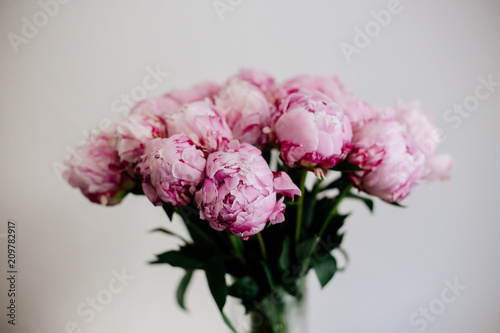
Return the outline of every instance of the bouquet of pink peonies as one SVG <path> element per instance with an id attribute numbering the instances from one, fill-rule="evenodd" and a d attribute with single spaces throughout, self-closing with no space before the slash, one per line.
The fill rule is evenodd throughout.
<path id="1" fill-rule="evenodd" d="M 280 84 L 269 74 L 254 70 L 242 70 L 222 85 L 208 82 L 140 102 L 121 121 L 107 129 L 93 132 L 88 139 L 66 162 L 65 179 L 93 202 L 105 205 L 117 205 L 128 193 L 143 194 L 155 205 L 162 206 L 170 220 L 175 213 L 181 216 L 191 237 L 187 240 L 164 228 L 156 229 L 182 240 L 181 248 L 157 255 L 152 264 L 167 264 L 185 269 L 186 273 L 177 290 L 177 302 L 184 309 L 184 296 L 194 270 L 203 270 L 215 301 L 229 327 L 236 332 L 223 310 L 228 295 L 239 298 L 248 313 L 253 313 L 255 332 L 288 332 L 284 314 L 284 297 L 289 294 L 299 301 L 303 293 L 304 278 L 312 267 L 324 287 L 337 272 L 337 261 L 331 251 L 340 247 L 343 236 L 340 230 L 347 216 L 338 212 L 338 206 L 344 198 L 360 200 L 372 211 L 374 203 L 368 194 L 397 205 L 420 182 L 449 178 L 452 162 L 448 155 L 435 155 L 440 136 L 431 119 L 414 103 L 397 102 L 393 107 L 377 110 L 345 91 L 337 77 L 299 76 Z M 232 276 L 232 283 L 227 283 L 226 275 Z"/>

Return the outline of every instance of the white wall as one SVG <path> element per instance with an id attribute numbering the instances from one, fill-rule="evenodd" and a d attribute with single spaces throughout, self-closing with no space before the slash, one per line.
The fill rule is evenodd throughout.
<path id="1" fill-rule="evenodd" d="M 1 169 L 0 234 L 6 232 L 8 218 L 17 221 L 17 326 L 7 325 L 6 239 L 0 244 L 0 332 L 59 333 L 73 320 L 84 333 L 113 332 L 221 332 L 226 331 L 201 273 L 188 293 L 189 314 L 180 310 L 175 303 L 175 289 L 183 271 L 177 269 L 147 265 L 153 254 L 177 246 L 174 240 L 147 231 L 168 223 L 160 208 L 155 208 L 144 198 L 130 196 L 120 205 L 111 209 L 91 204 L 78 192 L 59 180 L 52 166 L 64 160 L 66 150 L 85 138 L 81 130 L 94 128 L 103 119 L 119 119 L 110 104 L 142 83 L 147 66 L 171 73 L 150 95 L 188 86 L 206 79 L 221 81 L 242 67 L 260 67 L 283 79 L 299 73 L 338 75 L 350 91 L 378 106 L 391 105 L 396 98 L 420 99 L 447 137 L 440 150 L 454 155 L 456 165 L 452 181 L 417 188 L 401 210 L 378 201 L 373 217 L 361 205 L 348 204 L 342 209 L 355 211 L 346 228 L 345 246 L 352 264 L 321 292 L 313 275 L 310 281 L 310 332 L 417 332 L 425 323 L 411 324 L 408 318 L 421 307 L 436 306 L 447 279 L 468 287 L 427 326 L 425 332 L 499 332 L 500 277 L 500 225 L 498 216 L 500 91 L 499 86 L 472 112 L 460 117 L 460 124 L 443 119 L 444 112 L 473 94 L 481 76 L 500 82 L 500 2 L 493 0 L 451 1 L 400 0 L 401 11 L 348 63 L 339 46 L 342 42 L 353 44 L 356 27 L 364 28 L 373 18 L 369 12 L 387 9 L 387 1 L 241 1 L 220 20 L 211 1 L 68 1 L 40 28 L 14 50 L 8 38 L 9 31 L 22 36 L 23 17 L 44 24 L 39 3 L 3 0 L 0 5 L 0 43 Z M 77 315 L 76 308 L 103 290 L 113 278 L 112 270 L 123 271 L 135 278 L 94 317 Z M 183 232 L 179 222 L 170 226 Z"/>

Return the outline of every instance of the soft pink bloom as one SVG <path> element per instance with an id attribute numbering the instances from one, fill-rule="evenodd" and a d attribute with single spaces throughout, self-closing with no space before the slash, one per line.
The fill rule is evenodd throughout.
<path id="1" fill-rule="evenodd" d="M 350 93 L 346 91 L 338 78 L 334 77 L 300 75 L 289 80 L 282 84 L 275 92 L 276 98 L 278 103 L 289 94 L 301 90 L 318 91 L 326 95 L 344 111 L 351 122 L 354 130 L 363 125 L 367 121 L 375 117 L 375 111 L 370 105 L 365 102 L 358 99 Z"/>
<path id="2" fill-rule="evenodd" d="M 449 180 L 450 176 L 453 166 L 453 161 L 451 156 L 447 154 L 441 154 L 437 155 L 434 155 L 426 158 L 425 167 L 425 171 L 422 179 L 429 181 L 440 180 Z"/>
<path id="3" fill-rule="evenodd" d="M 224 118 L 217 112 L 212 102 L 205 100 L 184 105 L 178 113 L 169 118 L 167 125 L 169 136 L 176 134 L 183 134 L 190 138 L 198 147 L 209 153 L 218 149 L 221 144 L 232 140 L 232 133 Z"/>
<path id="4" fill-rule="evenodd" d="M 407 131 L 420 153 L 425 155 L 426 160 L 422 179 L 430 181 L 439 179 L 442 180 L 449 179 L 453 164 L 450 155 L 435 155 L 440 139 L 439 131 L 431 118 L 425 111 L 420 108 L 420 104 L 417 102 L 406 103 L 398 99 L 394 108 L 394 116 L 397 121 L 405 126 Z"/>
<path id="5" fill-rule="evenodd" d="M 187 205 L 191 200 L 196 190 L 196 187 L 204 180 L 204 170 L 206 162 L 203 152 L 196 147 L 190 139 L 183 135 L 178 134 L 165 139 L 156 138 L 150 141 L 145 144 L 145 151 L 143 156 L 139 165 L 140 172 L 143 182 L 142 186 L 145 194 L 152 203 L 156 205 L 161 205 L 162 201 L 177 207 Z"/>
<path id="6" fill-rule="evenodd" d="M 339 161 L 345 158 L 351 147 L 352 131 L 350 122 L 344 112 L 334 104 L 328 96 L 316 91 L 301 91 L 291 94 L 282 101 L 278 110 L 273 119 L 274 141 L 281 149 L 281 157 L 287 166 L 300 166 L 310 169 L 328 169 L 332 167 Z"/>
<path id="7" fill-rule="evenodd" d="M 253 146 L 233 140 L 228 144 L 224 151 L 216 151 L 208 156 L 205 173 L 206 177 L 200 190 L 196 193 L 195 197 L 200 213 L 201 218 L 207 220 L 212 228 L 221 231 L 227 229 L 237 236 L 247 239 L 263 230 L 269 220 L 272 224 L 284 221 L 285 205 L 282 198 L 277 200 L 277 194 L 288 195 L 286 196 L 300 195 L 300 191 L 287 175 L 281 172 L 274 175 L 261 154 L 260 150 Z"/>
<path id="8" fill-rule="evenodd" d="M 164 95 L 173 99 L 181 105 L 198 101 L 201 101 L 207 98 L 211 99 L 213 102 L 213 97 L 219 92 L 220 88 L 218 84 L 210 81 L 208 81 L 196 85 L 192 87 L 187 89 L 183 89 L 175 90 Z"/>
<path id="9" fill-rule="evenodd" d="M 144 147 L 147 142 L 155 138 L 163 138 L 167 137 L 166 126 L 161 118 L 153 114 L 149 114 L 142 112 L 135 112 L 137 113 L 132 113 L 125 118 L 117 125 L 116 138 L 116 148 L 122 162 L 127 168 L 131 175 L 135 175 L 137 172 L 136 168 L 141 156 L 144 152 Z"/>
<path id="10" fill-rule="evenodd" d="M 215 99 L 215 104 L 216 108 L 225 118 L 233 134 L 233 138 L 238 140 L 243 143 L 248 143 L 254 145 L 263 146 L 269 143 L 270 139 L 270 125 L 271 117 L 274 107 L 267 99 L 261 90 L 249 82 L 238 79 L 232 79 L 221 90 Z"/>
<path id="11" fill-rule="evenodd" d="M 419 152 L 412 139 L 403 125 L 394 120 L 376 120 L 369 121 L 355 133 L 353 139 L 354 147 L 349 155 L 348 162 L 355 164 L 364 169 L 364 171 L 350 172 L 349 177 L 357 188 L 389 202 L 397 202 L 405 198 L 418 183 L 424 170 L 425 156 Z"/>
<path id="12" fill-rule="evenodd" d="M 439 133 L 430 116 L 420 108 L 420 104 L 417 102 L 406 103 L 398 99 L 394 108 L 395 112 L 395 119 L 406 127 L 409 134 L 412 138 L 420 151 L 427 156 L 430 156 L 435 153 L 440 140 Z"/>
<path id="13" fill-rule="evenodd" d="M 83 145 L 77 148 L 76 153 L 71 155 L 66 162 L 67 167 L 63 173 L 63 177 L 72 187 L 79 188 L 83 194 L 92 202 L 105 205 L 113 205 L 119 203 L 123 198 L 134 186 L 134 181 L 130 178 L 120 160 L 118 154 L 114 148 L 112 143 L 115 127 L 113 126 L 107 130 L 91 133 L 88 141 Z"/>
<path id="14" fill-rule="evenodd" d="M 180 108 L 181 104 L 172 98 L 164 96 L 159 96 L 146 99 L 136 104 L 130 113 L 133 114 L 139 114 L 145 116 L 152 116 L 159 117 L 157 118 L 165 124 L 167 117 L 171 115 L 176 113 Z"/>
<path id="15" fill-rule="evenodd" d="M 275 86 L 275 81 L 274 77 L 267 73 L 266 72 L 254 69 L 242 69 L 235 75 L 228 80 L 230 81 L 234 79 L 241 80 L 248 82 L 256 87 L 268 97 L 268 93 L 270 93 L 274 90 Z"/>

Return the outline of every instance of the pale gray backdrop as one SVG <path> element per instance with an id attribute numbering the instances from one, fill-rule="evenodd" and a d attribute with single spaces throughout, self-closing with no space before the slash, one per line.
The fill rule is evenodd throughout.
<path id="1" fill-rule="evenodd" d="M 383 1 L 309 1 L 223 0 L 214 3 L 226 10 L 217 12 L 213 1 L 62 1 L 0 1 L 1 198 L 0 203 L 0 331 L 25 333 L 98 332 L 149 333 L 182 332 L 226 332 L 202 273 L 196 275 L 187 297 L 188 313 L 181 311 L 175 302 L 175 289 L 182 274 L 181 269 L 146 265 L 154 254 L 178 245 L 167 236 L 147 233 L 153 228 L 169 223 L 160 208 L 155 208 L 143 197 L 128 196 L 121 205 L 111 208 L 91 204 L 80 193 L 58 179 L 58 171 L 68 149 L 84 139 L 83 131 L 119 118 L 124 105 L 122 94 L 155 96 L 170 89 L 187 87 L 206 78 L 221 82 L 242 67 L 256 67 L 272 72 L 279 80 L 301 73 L 339 75 L 349 90 L 377 106 L 390 106 L 398 96 L 406 100 L 419 99 L 446 135 L 439 151 L 451 153 L 456 158 L 452 181 L 416 188 L 403 210 L 377 201 L 375 215 L 370 215 L 362 205 L 347 203 L 342 211 L 354 211 L 346 226 L 345 248 L 351 256 L 351 265 L 320 292 L 315 276 L 310 276 L 309 332 L 411 333 L 416 332 L 500 332 L 500 233 L 499 216 L 500 72 L 500 2 L 495 0 L 443 1 L 419 0 Z M 17 222 L 17 326 L 7 325 L 7 253 L 5 238 L 8 218 Z M 144 88 L 143 79 L 152 71 L 162 72 L 155 87 Z M 93 310 L 88 303 L 98 296 L 105 304 Z M 462 289 L 447 292 L 448 284 L 458 284 Z M 129 276 L 124 282 L 115 281 L 117 273 Z M 494 82 L 488 87 L 477 88 L 483 80 Z M 184 233 L 180 223 L 173 223 L 170 227 Z M 369 37 L 355 37 L 367 28 Z M 453 111 L 454 104 L 465 111 Z"/>

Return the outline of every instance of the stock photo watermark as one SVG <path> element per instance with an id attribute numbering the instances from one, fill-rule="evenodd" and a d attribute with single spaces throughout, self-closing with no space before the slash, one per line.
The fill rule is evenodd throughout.
<path id="1" fill-rule="evenodd" d="M 214 0 L 212 3 L 215 11 L 221 21 L 224 21 L 226 13 L 234 11 L 238 6 L 240 6 L 243 1 L 244 0 Z"/>
<path id="2" fill-rule="evenodd" d="M 477 77 L 478 83 L 475 88 L 473 93 L 465 97 L 460 103 L 456 103 L 450 108 L 443 113 L 443 120 L 448 123 L 452 123 L 451 127 L 455 130 L 461 127 L 464 119 L 468 119 L 473 112 L 477 110 L 482 102 L 490 98 L 492 95 L 500 85 L 500 81 L 494 81 L 493 74 L 489 74 L 486 78 L 482 76 Z"/>
<path id="3" fill-rule="evenodd" d="M 128 275 L 125 271 L 123 268 L 120 272 L 114 269 L 110 272 L 113 278 L 110 278 L 105 288 L 100 289 L 95 295 L 94 297 L 89 296 L 82 302 L 78 304 L 75 311 L 78 316 L 84 322 L 69 321 L 64 325 L 64 329 L 57 333 L 83 333 L 82 326 L 84 324 L 90 324 L 97 316 L 100 313 L 111 304 L 115 296 L 123 292 L 125 288 L 129 285 L 130 281 L 134 280 L 136 277 L 132 275 Z"/>
<path id="4" fill-rule="evenodd" d="M 385 9 L 373 10 L 369 13 L 373 20 L 366 22 L 362 29 L 358 25 L 354 29 L 355 33 L 351 44 L 345 41 L 341 42 L 339 46 L 348 64 L 352 63 L 352 56 L 361 53 L 362 50 L 369 46 L 373 39 L 374 39 L 380 35 L 384 28 L 388 27 L 394 16 L 399 14 L 404 10 L 400 0 L 389 0 Z"/>
<path id="5" fill-rule="evenodd" d="M 46 26 L 52 18 L 54 18 L 59 12 L 61 8 L 61 5 L 65 5 L 72 0 L 41 0 L 37 2 L 39 9 L 32 14 L 30 18 L 23 16 L 21 20 L 20 34 L 11 31 L 7 33 L 7 37 L 15 53 L 19 53 L 20 49 L 20 45 L 27 44 L 37 36 L 40 30 Z"/>
<path id="6" fill-rule="evenodd" d="M 140 101 L 146 99 L 150 93 L 159 87 L 171 74 L 163 70 L 158 63 L 154 68 L 151 66 L 145 66 L 145 73 L 140 83 L 134 86 L 128 91 L 121 94 L 111 102 L 110 107 L 111 112 L 124 116 L 128 114 L 134 105 Z M 112 119 L 106 117 L 101 119 L 98 123 L 98 127 L 90 131 L 83 128 L 82 132 L 84 139 L 79 142 L 76 146 L 82 146 L 93 132 L 101 132 L 111 127 L 114 122 Z M 66 168 L 64 164 L 58 161 L 52 161 L 51 166 L 59 181 L 64 182 L 62 174 Z M 68 153 L 78 158 L 79 156 L 78 151 L 68 145 L 64 148 Z"/>
<path id="7" fill-rule="evenodd" d="M 7 234 L 0 234 L 1 241 L 6 240 L 6 257 L 7 267 L 5 272 L 8 283 L 6 294 L 7 298 L 6 311 L 6 316 L 8 324 L 15 326 L 17 318 L 17 309 L 18 305 L 16 297 L 18 292 L 17 284 L 18 276 L 18 264 L 16 255 L 17 253 L 17 235 L 18 235 L 16 222 L 12 220 L 7 220 Z"/>
<path id="8" fill-rule="evenodd" d="M 435 322 L 438 317 L 445 312 L 448 307 L 457 300 L 468 287 L 460 283 L 457 276 L 455 277 L 452 282 L 448 279 L 444 281 L 444 287 L 439 294 L 439 296 L 433 299 L 425 306 L 410 314 L 408 322 L 414 329 L 413 331 L 420 333 L 426 331 L 430 324 L 430 323 Z M 408 331 L 403 331 L 400 333 L 411 333 Z"/>

